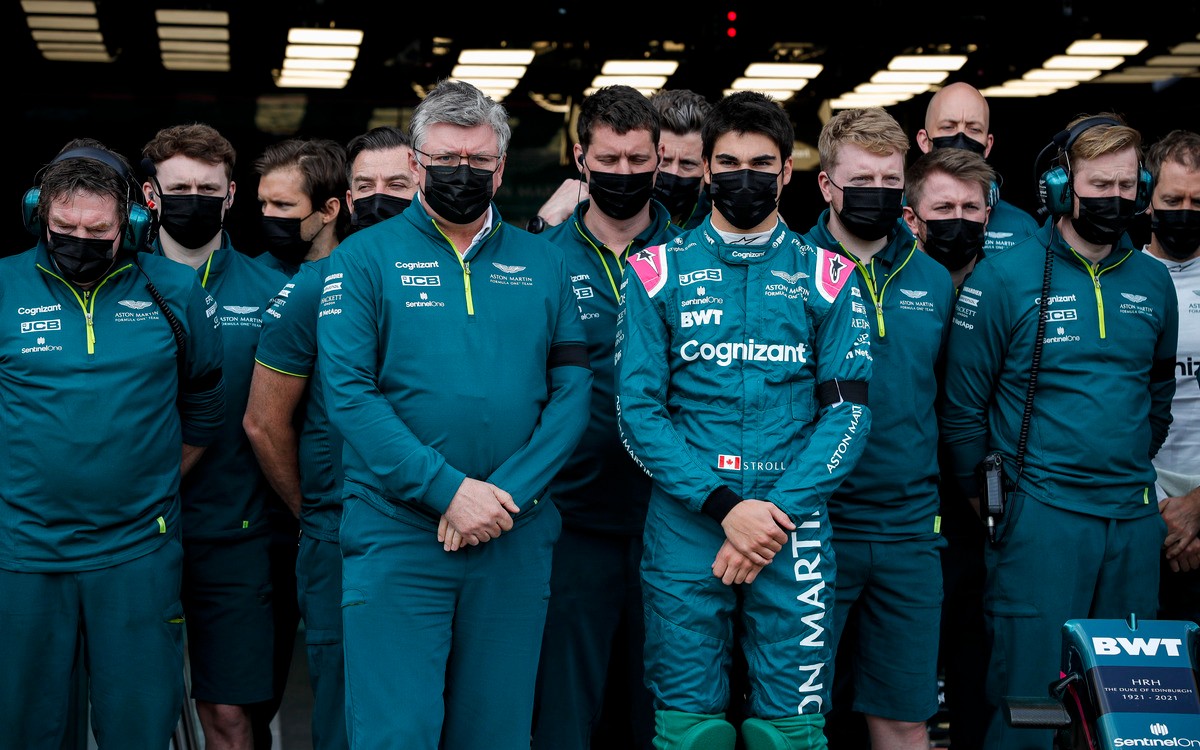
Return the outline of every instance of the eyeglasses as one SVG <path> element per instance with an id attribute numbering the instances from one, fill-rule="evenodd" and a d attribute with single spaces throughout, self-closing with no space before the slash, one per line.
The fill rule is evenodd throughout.
<path id="1" fill-rule="evenodd" d="M 428 153 L 414 148 L 415 152 L 428 158 L 430 162 L 426 167 L 456 168 L 466 162 L 473 171 L 491 173 L 497 169 L 501 155 L 479 154 L 470 154 L 465 156 L 458 153 Z"/>

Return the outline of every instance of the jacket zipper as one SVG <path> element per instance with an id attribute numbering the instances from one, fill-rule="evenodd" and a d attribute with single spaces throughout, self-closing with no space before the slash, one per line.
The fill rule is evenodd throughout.
<path id="1" fill-rule="evenodd" d="M 82 295 L 65 279 L 39 264 L 38 268 L 62 282 L 77 300 L 85 316 L 87 340 L 87 351 L 89 356 L 94 355 L 95 346 L 94 313 L 95 299 L 100 288 L 110 279 L 117 274 L 127 269 L 129 265 L 124 266 L 111 273 L 98 283 L 94 290 L 84 290 Z"/>

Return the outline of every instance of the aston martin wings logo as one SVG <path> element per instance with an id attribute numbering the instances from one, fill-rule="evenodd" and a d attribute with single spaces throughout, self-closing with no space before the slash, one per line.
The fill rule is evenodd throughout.
<path id="1" fill-rule="evenodd" d="M 150 307 L 152 303 L 148 301 L 136 300 L 120 300 L 118 304 L 134 310 L 141 310 Z"/>
<path id="2" fill-rule="evenodd" d="M 509 274 L 517 273 L 521 271 L 525 270 L 526 266 L 517 266 L 509 265 L 493 262 L 493 266 L 502 271 Z"/>
<path id="3" fill-rule="evenodd" d="M 1121 296 L 1126 299 L 1133 303 L 1137 304 L 1145 301 L 1147 298 L 1146 296 L 1127 293 L 1121 293 Z"/>
<path id="4" fill-rule="evenodd" d="M 224 309 L 230 312 L 240 315 L 246 315 L 257 311 L 260 308 L 256 306 L 240 306 L 233 305 L 229 306 L 224 306 Z"/>
<path id="5" fill-rule="evenodd" d="M 994 239 L 1005 239 L 1013 236 L 1013 232 L 991 231 L 986 232 L 987 237 Z"/>
<path id="6" fill-rule="evenodd" d="M 807 273 L 799 272 L 793 274 L 788 274 L 779 270 L 773 270 L 770 272 L 790 285 L 793 285 L 801 279 L 810 277 Z"/>
<path id="7" fill-rule="evenodd" d="M 912 290 L 901 288 L 900 291 L 906 296 L 912 299 L 920 299 L 927 296 L 928 292 L 924 290 Z"/>

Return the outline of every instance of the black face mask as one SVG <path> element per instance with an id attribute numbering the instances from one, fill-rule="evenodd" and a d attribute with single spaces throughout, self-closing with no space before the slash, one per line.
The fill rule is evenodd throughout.
<path id="1" fill-rule="evenodd" d="M 654 172 L 623 174 L 590 170 L 588 186 L 591 200 L 607 215 L 616 220 L 630 219 L 646 206 L 651 197 Z"/>
<path id="2" fill-rule="evenodd" d="M 692 208 L 697 204 L 699 197 L 699 192 L 702 181 L 702 177 L 681 177 L 671 173 L 659 171 L 651 197 L 663 204 L 672 216 L 677 216 Z"/>
<path id="3" fill-rule="evenodd" d="M 1079 216 L 1072 221 L 1074 228 L 1081 238 L 1094 245 L 1113 245 L 1127 229 L 1135 215 L 1135 201 L 1118 196 L 1104 197 L 1081 197 L 1079 199 Z"/>
<path id="4" fill-rule="evenodd" d="M 353 214 L 352 225 L 355 229 L 361 229 L 376 224 L 400 214 L 411 204 L 411 199 L 397 197 L 381 192 L 353 200 L 354 210 Z"/>
<path id="5" fill-rule="evenodd" d="M 226 197 L 218 197 L 190 194 L 188 195 L 160 195 L 161 203 L 161 227 L 176 241 L 185 248 L 192 249 L 199 248 L 214 238 L 222 230 L 223 210 Z"/>
<path id="6" fill-rule="evenodd" d="M 963 132 L 959 132 L 952 136 L 943 136 L 930 139 L 934 149 L 949 148 L 956 148 L 966 150 L 977 154 L 983 156 L 986 150 L 985 144 L 979 142 L 969 137 Z"/>
<path id="7" fill-rule="evenodd" d="M 1155 209 L 1151 218 L 1151 230 L 1160 245 L 1172 259 L 1180 261 L 1188 259 L 1200 248 L 1200 210 L 1171 210 Z"/>
<path id="8" fill-rule="evenodd" d="M 730 224 L 739 229 L 750 230 L 762 223 L 777 207 L 777 179 L 782 172 L 768 172 L 748 169 L 723 172 L 714 172 L 711 176 L 710 196 L 714 207 Z"/>
<path id="9" fill-rule="evenodd" d="M 874 241 L 886 236 L 895 225 L 902 213 L 902 203 L 904 191 L 900 188 L 854 187 L 847 186 L 841 189 L 843 193 L 843 207 L 838 217 L 842 224 L 856 237 L 865 241 Z"/>
<path id="10" fill-rule="evenodd" d="M 64 276 L 67 280 L 80 284 L 90 284 L 99 280 L 115 264 L 116 258 L 113 240 L 77 237 L 48 230 L 47 250 Z"/>
<path id="11" fill-rule="evenodd" d="M 921 220 L 926 228 L 926 235 L 922 245 L 926 253 L 939 262 L 950 271 L 960 270 L 976 258 L 984 245 L 985 223 L 960 218 L 935 220 Z"/>
<path id="12" fill-rule="evenodd" d="M 448 222 L 455 224 L 469 224 L 482 216 L 489 206 L 492 196 L 493 171 L 475 171 L 467 163 L 455 167 L 427 166 L 423 195 L 429 207 Z"/>
<path id="13" fill-rule="evenodd" d="M 312 240 L 303 240 L 301 232 L 301 223 L 315 213 L 314 211 L 304 218 L 261 217 L 262 240 L 270 253 L 285 263 L 296 265 L 303 263 L 311 248 Z"/>

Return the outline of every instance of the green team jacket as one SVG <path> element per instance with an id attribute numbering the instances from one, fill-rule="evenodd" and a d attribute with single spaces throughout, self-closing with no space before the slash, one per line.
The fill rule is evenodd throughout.
<path id="1" fill-rule="evenodd" d="M 231 244 L 227 234 L 223 234 L 222 245 L 195 271 L 201 284 L 216 300 L 224 351 L 225 415 L 219 435 L 181 484 L 184 540 L 216 539 L 265 533 L 267 529 L 267 507 L 274 494 L 262 472 L 242 425 L 248 399 L 255 354 L 262 326 L 263 311 L 288 279 L 283 274 L 237 251 Z"/>
<path id="2" fill-rule="evenodd" d="M 521 510 L 514 519 L 519 525 L 535 514 L 551 480 L 571 454 L 586 427 L 592 375 L 587 363 L 586 342 L 561 250 L 541 238 L 503 222 L 495 205 L 490 206 L 492 227 L 462 258 L 418 201 L 398 216 L 349 237 L 332 257 L 318 316 L 318 354 L 331 420 L 346 442 L 343 458 L 346 487 L 385 515 L 434 529 L 465 477 L 487 481 L 510 493 Z"/>
<path id="3" fill-rule="evenodd" d="M 870 393 L 872 426 L 862 458 L 829 500 L 829 512 L 835 539 L 869 540 L 931 538 L 937 533 L 938 494 L 937 425 L 938 367 L 950 326 L 954 300 L 953 280 L 943 266 L 920 250 L 908 229 L 894 228 L 886 246 L 865 265 L 857 260 L 827 231 L 828 208 L 804 237 L 805 243 L 840 253 L 855 265 L 870 328 L 870 348 L 874 362 Z"/>
<path id="4" fill-rule="evenodd" d="M 179 533 L 181 444 L 205 446 L 217 437 L 224 415 L 223 350 L 216 304 L 199 284 L 193 269 L 148 253 L 119 261 L 104 279 L 85 292 L 60 277 L 43 244 L 0 261 L 0 435 L 0 569 L 22 572 L 73 572 L 114 566 L 153 551 Z M 149 278 L 187 335 L 182 372 L 186 382 L 181 389 L 176 339 L 167 319 L 146 287 Z"/>
<path id="5" fill-rule="evenodd" d="M 1163 263 L 1134 249 L 1126 236 L 1095 268 L 1068 246 L 1050 219 L 1030 239 L 980 262 L 959 292 L 947 353 L 942 428 L 952 470 L 969 497 L 979 495 L 972 471 L 990 450 L 998 450 L 1013 469 L 1033 354 L 1046 248 L 1053 253 L 1052 279 L 1041 359 L 1020 489 L 1045 503 L 1068 510 L 1115 519 L 1138 517 L 1158 512 L 1152 487 L 1156 475 L 1150 460 L 1164 441 L 1171 421 L 1170 407 L 1176 385 L 1173 370 L 1178 330 L 1178 310 L 1174 286 Z"/>
<path id="6" fill-rule="evenodd" d="M 571 277 L 572 289 L 587 338 L 588 356 L 593 375 L 590 413 L 587 428 L 574 453 L 551 484 L 555 500 L 567 526 L 593 531 L 638 535 L 642 534 L 650 491 L 650 480 L 621 444 L 616 418 L 614 347 L 622 275 L 629 256 L 650 245 L 663 244 L 680 233 L 661 204 L 651 200 L 651 224 L 617 256 L 599 241 L 584 224 L 583 215 L 591 203 L 582 201 L 570 219 L 546 230 L 542 237 L 560 247 Z"/>
<path id="7" fill-rule="evenodd" d="M 305 263 L 298 273 L 282 288 L 263 316 L 263 325 L 255 358 L 263 366 L 288 375 L 310 379 L 298 408 L 298 465 L 302 501 L 300 522 L 305 534 L 328 542 L 337 542 L 340 524 L 342 485 L 342 437 L 330 424 L 317 357 L 317 324 L 320 300 L 330 261 L 328 257 Z"/>

